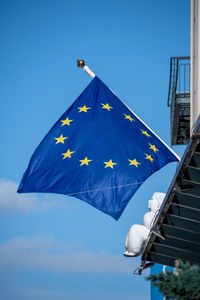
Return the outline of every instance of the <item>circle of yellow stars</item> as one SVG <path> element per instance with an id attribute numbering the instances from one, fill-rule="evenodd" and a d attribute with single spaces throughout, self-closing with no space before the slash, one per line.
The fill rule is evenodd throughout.
<path id="1" fill-rule="evenodd" d="M 114 168 L 117 164 L 117 162 L 113 162 L 112 158 L 108 161 L 104 161 L 103 163 L 105 164 L 104 168 L 109 168 L 114 169 Z M 130 167 L 131 166 L 133 166 L 137 168 L 140 167 L 141 163 L 135 158 L 131 159 L 128 159 Z M 80 165 L 81 166 L 85 165 L 88 166 L 93 161 L 92 159 L 88 159 L 87 155 L 84 159 L 79 159 Z M 64 137 L 62 133 L 59 137 L 55 137 L 56 143 L 54 144 L 65 144 L 65 140 L 69 137 Z M 63 156 L 63 160 L 67 158 L 70 159 L 72 158 L 72 154 L 74 154 L 75 150 L 73 151 L 69 149 L 65 152 L 60 154 L 64 155 Z M 61 124 L 61 127 L 66 125 L 69 126 L 72 124 L 70 123 L 75 121 L 74 120 L 67 117 L 66 119 L 62 120 L 59 121 L 63 124 Z M 79 113 L 83 112 L 86 113 L 92 108 L 85 105 L 81 106 L 83 107 L 77 107 Z M 101 103 L 102 107 L 102 109 L 109 111 L 113 110 L 113 107 L 108 103 Z M 160 151 L 156 148 L 156 145 L 152 145 L 151 143 L 148 143 L 149 147 L 149 149 L 153 151 L 155 154 Z M 154 162 L 154 158 L 150 154 L 144 153 L 145 157 L 145 161 L 146 159 L 152 163 Z M 151 136 L 147 130 L 140 129 L 142 135 L 143 134 L 147 139 L 151 138 Z M 131 123 L 135 121 L 134 118 L 133 119 L 131 115 L 128 115 L 124 113 L 124 119 L 125 119 L 131 122 Z"/>

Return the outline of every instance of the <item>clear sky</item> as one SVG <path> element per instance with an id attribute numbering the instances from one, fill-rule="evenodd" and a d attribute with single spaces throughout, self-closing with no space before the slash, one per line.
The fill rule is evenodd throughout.
<path id="1" fill-rule="evenodd" d="M 0 150 L 0 270 L 0 294 L 2 300 L 78 300 L 87 299 L 144 300 L 149 299 L 149 284 L 144 277 L 133 276 L 133 272 L 140 262 L 139 258 L 124 258 L 123 254 L 126 234 L 133 223 L 141 224 L 149 200 L 154 192 L 166 192 L 176 169 L 177 163 L 169 164 L 149 178 L 136 193 L 126 208 L 119 221 L 115 220 L 76 198 L 50 194 L 17 194 L 16 190 L 33 152 L 49 129 L 66 110 L 90 82 L 91 78 L 76 66 L 76 58 L 83 58 L 89 66 L 98 76 L 107 85 L 167 143 L 170 144 L 170 112 L 167 106 L 167 99 L 169 79 L 169 64 L 171 56 L 186 56 L 190 54 L 190 0 L 145 0 L 141 1 L 129 0 L 120 1 L 116 0 L 87 1 L 51 0 L 0 0 L 1 41 L 0 54 L 0 99 L 1 103 L 0 134 L 1 145 Z M 173 147 L 174 151 L 181 156 L 185 147 Z"/>

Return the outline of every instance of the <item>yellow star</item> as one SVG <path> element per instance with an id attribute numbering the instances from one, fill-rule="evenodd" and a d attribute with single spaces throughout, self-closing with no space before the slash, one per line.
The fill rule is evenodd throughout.
<path id="1" fill-rule="evenodd" d="M 127 119 L 131 121 L 131 122 L 134 121 L 133 117 L 132 119 L 130 115 L 123 114 L 125 115 L 125 119 Z"/>
<path id="2" fill-rule="evenodd" d="M 113 169 L 113 165 L 116 165 L 117 163 L 112 162 L 112 158 L 109 162 L 103 162 L 107 165 L 103 168 L 105 168 L 109 167 Z"/>
<path id="3" fill-rule="evenodd" d="M 86 156 L 85 159 L 81 160 L 78 160 L 81 162 L 80 166 L 84 165 L 84 164 L 88 165 L 89 162 L 93 160 L 89 160 Z"/>
<path id="4" fill-rule="evenodd" d="M 84 107 L 78 107 L 80 113 L 81 112 L 87 112 L 88 109 L 92 109 L 90 107 L 86 107 L 86 105 L 82 106 Z"/>
<path id="5" fill-rule="evenodd" d="M 64 140 L 68 138 L 67 137 L 63 137 L 62 133 L 61 136 L 58 138 L 53 138 L 57 140 L 56 144 L 61 143 L 65 144 L 64 143 Z"/>
<path id="6" fill-rule="evenodd" d="M 74 121 L 73 120 L 69 120 L 68 116 L 66 119 L 67 120 L 61 120 L 62 124 L 61 126 L 67 125 L 70 126 L 70 122 Z"/>
<path id="7" fill-rule="evenodd" d="M 152 162 L 155 160 L 150 156 L 152 155 L 147 155 L 145 152 L 146 158 L 147 159 L 148 159 Z"/>
<path id="8" fill-rule="evenodd" d="M 114 108 L 112 107 L 108 104 L 109 103 L 105 104 L 101 103 L 103 109 L 106 109 L 110 111 L 112 109 Z"/>
<path id="9" fill-rule="evenodd" d="M 155 154 L 157 150 L 158 152 L 159 150 L 154 146 L 156 145 L 151 145 L 149 142 L 150 147 L 148 147 L 154 151 Z"/>
<path id="10" fill-rule="evenodd" d="M 142 133 L 143 134 L 147 136 L 148 137 L 152 137 L 146 132 L 148 131 L 142 131 L 144 130 L 140 129 Z"/>
<path id="11" fill-rule="evenodd" d="M 130 165 L 136 165 L 134 166 L 139 167 L 137 166 L 142 164 L 138 162 L 137 161 L 136 159 L 132 160 L 128 159 L 130 162 L 129 166 Z"/>
<path id="12" fill-rule="evenodd" d="M 75 152 L 76 151 L 70 151 L 70 149 L 68 149 L 66 153 L 62 153 L 63 157 L 64 155 L 63 159 L 68 158 L 66 157 L 71 158 L 71 154 Z"/>

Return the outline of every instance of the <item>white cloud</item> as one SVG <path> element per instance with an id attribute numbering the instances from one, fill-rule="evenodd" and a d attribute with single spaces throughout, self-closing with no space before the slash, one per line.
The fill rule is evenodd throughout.
<path id="1" fill-rule="evenodd" d="M 18 194 L 17 191 L 18 186 L 15 182 L 5 179 L 0 179 L 0 212 L 21 211 L 21 212 L 34 211 L 41 211 L 45 210 L 50 209 L 56 206 L 58 207 L 60 206 L 64 207 L 68 206 L 66 202 L 64 200 L 60 199 L 56 199 L 56 200 L 49 196 L 47 200 L 41 200 L 36 197 L 36 196 L 29 194 Z"/>
<path id="2" fill-rule="evenodd" d="M 86 250 L 80 243 L 61 244 L 57 243 L 53 238 L 36 236 L 31 238 L 23 237 L 17 237 L 1 244 L 0 245 L 0 269 L 7 270 L 20 270 L 24 269 L 41 271 L 58 272 L 102 272 L 129 273 L 133 271 L 133 268 L 137 266 L 138 262 L 137 260 L 133 262 L 133 260 L 129 261 L 121 255 L 114 255 L 104 252 L 98 252 L 98 253 Z"/>

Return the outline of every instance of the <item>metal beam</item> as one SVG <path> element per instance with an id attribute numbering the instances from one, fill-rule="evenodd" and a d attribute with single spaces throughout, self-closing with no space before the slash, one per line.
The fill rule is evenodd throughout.
<path id="1" fill-rule="evenodd" d="M 176 257 L 176 259 L 181 259 L 186 261 L 189 259 L 190 259 L 195 262 L 195 263 L 200 264 L 200 254 L 198 254 L 195 252 L 189 251 L 184 249 L 180 249 L 176 247 L 167 246 L 155 243 L 154 243 L 152 248 L 152 252 L 153 252 L 166 255 L 167 256 Z"/>
<path id="2" fill-rule="evenodd" d="M 164 240 L 157 237 L 155 241 L 155 243 L 160 244 L 171 247 L 177 248 L 181 250 L 185 250 L 193 252 L 200 253 L 200 241 L 199 243 L 195 241 L 188 241 L 186 235 L 184 239 L 183 239 L 176 237 L 168 235 L 166 235 Z"/>
<path id="3" fill-rule="evenodd" d="M 168 236 L 172 236 L 176 238 L 176 237 L 182 239 L 186 239 L 188 241 L 195 241 L 199 243 L 200 243 L 200 236 L 199 232 L 191 231 L 193 230 L 188 230 L 184 228 L 179 228 L 171 225 L 163 224 L 162 225 L 162 231 L 163 235 L 167 237 Z"/>
<path id="4" fill-rule="evenodd" d="M 192 195 L 185 193 L 179 191 L 179 192 L 177 191 L 173 200 L 173 203 L 178 203 L 176 204 L 184 205 L 188 207 L 195 208 L 199 208 L 200 204 L 200 194 L 198 195 Z"/>
<path id="5" fill-rule="evenodd" d="M 167 214 L 165 218 L 163 223 L 166 224 L 167 224 L 180 228 L 185 228 L 187 230 L 191 230 L 195 232 L 200 232 L 200 222 L 196 220 L 191 219 L 178 216 L 173 215 L 171 214 Z"/>

